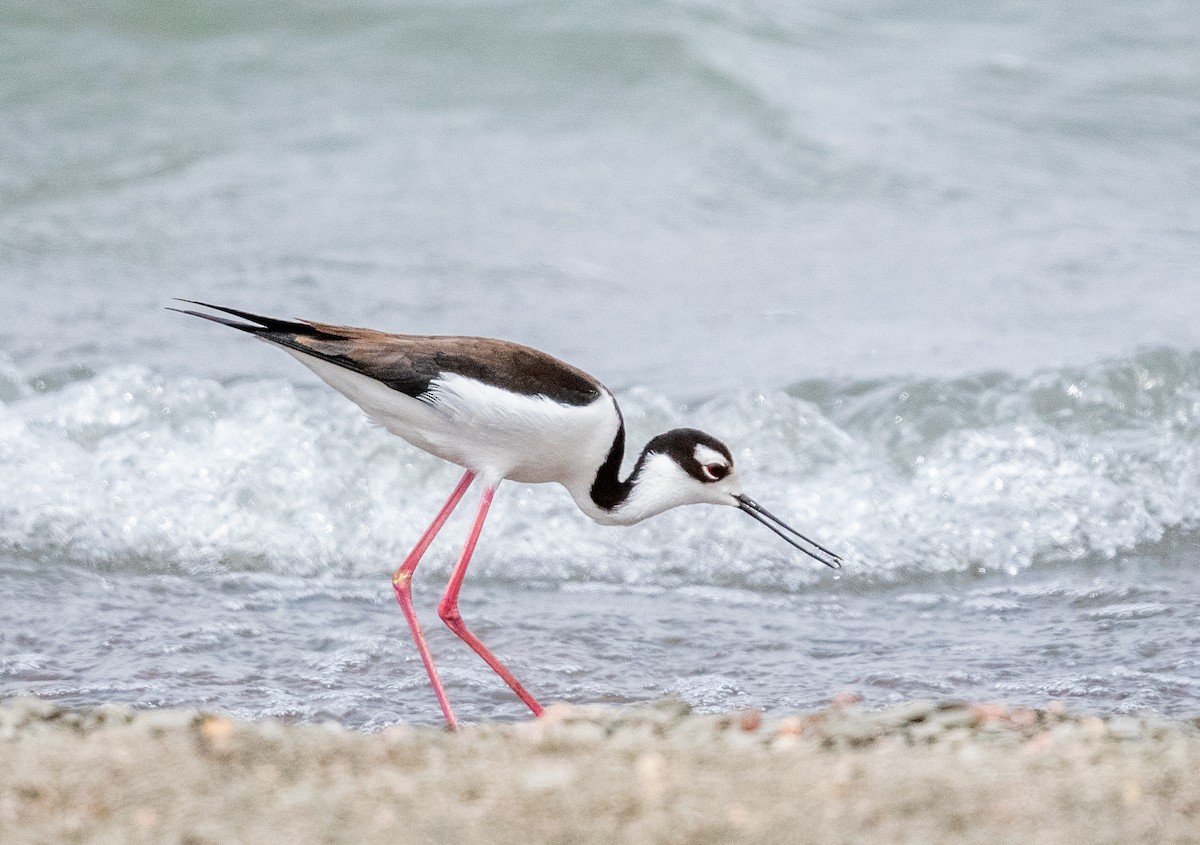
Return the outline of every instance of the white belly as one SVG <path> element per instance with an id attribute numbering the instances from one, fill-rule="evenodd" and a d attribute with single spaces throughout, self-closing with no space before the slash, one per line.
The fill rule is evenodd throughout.
<path id="1" fill-rule="evenodd" d="M 605 390 L 595 402 L 585 406 L 566 405 L 541 396 L 513 394 L 493 386 L 452 373 L 432 382 L 429 395 L 419 400 L 392 389 L 378 381 L 298 351 L 286 349 L 326 382 L 361 407 L 372 420 L 426 452 L 477 472 L 492 484 L 506 478 L 525 483 L 560 482 L 573 491 L 588 488 L 606 457 L 620 424 L 613 398 Z"/>

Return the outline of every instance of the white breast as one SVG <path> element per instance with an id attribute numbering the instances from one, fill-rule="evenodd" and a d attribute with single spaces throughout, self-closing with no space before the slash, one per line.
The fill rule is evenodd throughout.
<path id="1" fill-rule="evenodd" d="M 596 401 L 585 406 L 566 405 L 541 396 L 515 394 L 451 372 L 433 381 L 428 395 L 416 400 L 375 380 L 296 350 L 287 350 L 335 389 L 356 403 L 378 424 L 421 449 L 476 472 L 492 484 L 504 478 L 527 483 L 560 482 L 574 494 L 589 489 L 597 470 L 607 455 L 620 423 L 613 398 L 605 390 Z"/>

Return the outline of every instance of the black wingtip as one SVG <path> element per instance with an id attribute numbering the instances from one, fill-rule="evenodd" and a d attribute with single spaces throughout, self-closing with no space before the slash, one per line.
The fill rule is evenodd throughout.
<path id="1" fill-rule="evenodd" d="M 184 298 L 175 298 L 175 301 L 206 308 L 236 317 L 247 322 L 238 322 L 214 315 L 188 309 L 175 308 L 168 306 L 166 309 L 202 318 L 253 334 L 265 332 L 303 333 L 312 330 L 305 324 L 263 316 L 242 310 Z"/>
<path id="2" fill-rule="evenodd" d="M 165 310 L 171 311 L 196 317 L 253 334 L 264 330 L 262 326 L 232 320 L 219 316 L 189 309 L 176 308 L 171 306 L 166 306 Z M 206 307 L 214 307 L 206 304 L 177 298 L 176 301 L 199 305 Z"/>

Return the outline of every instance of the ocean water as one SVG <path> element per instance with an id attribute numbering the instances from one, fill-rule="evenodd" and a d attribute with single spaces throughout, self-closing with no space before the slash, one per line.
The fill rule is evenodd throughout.
<path id="1" fill-rule="evenodd" d="M 402 331 L 500 336 L 541 347 L 596 374 L 618 393 L 635 446 L 670 426 L 699 426 L 730 443 L 750 494 L 847 558 L 840 574 L 807 560 L 732 509 L 685 508 L 625 530 L 592 525 L 556 486 L 502 485 L 462 595 L 463 616 L 542 701 L 637 702 L 674 694 L 702 708 L 808 709 L 852 689 L 871 707 L 922 696 L 1200 715 L 1200 62 L 1200 8 L 1191 3 L 1004 2 L 951 8 L 922 2 L 396 3 L 40 3 L 0 0 L 0 610 L 0 695 L 34 694 L 76 704 L 178 705 L 375 728 L 399 721 L 436 723 L 440 717 L 388 579 L 455 483 L 458 472 L 381 431 L 283 353 L 164 308 L 178 295 L 274 314 Z M 523 718 L 524 708 L 433 612 L 470 517 L 466 503 L 417 570 L 415 596 L 451 698 L 464 720 Z"/>

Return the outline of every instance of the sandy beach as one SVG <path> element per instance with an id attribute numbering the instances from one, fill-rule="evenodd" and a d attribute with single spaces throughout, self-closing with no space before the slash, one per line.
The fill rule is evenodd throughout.
<path id="1" fill-rule="evenodd" d="M 678 701 L 641 709 L 554 705 L 540 721 L 469 726 L 458 733 L 400 726 L 371 735 L 334 725 L 286 725 L 273 721 L 241 722 L 218 715 L 176 710 L 134 712 L 116 705 L 78 711 L 35 699 L 12 699 L 0 705 L 0 825 L 5 843 L 87 842 L 270 843 L 318 842 L 795 843 L 869 842 L 1179 843 L 1200 841 L 1200 724 L 1147 716 L 1097 716 L 957 703 L 914 702 L 879 712 L 843 705 L 804 715 L 695 714 Z"/>

